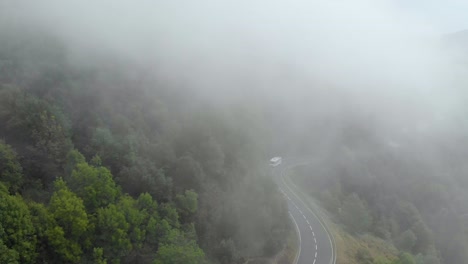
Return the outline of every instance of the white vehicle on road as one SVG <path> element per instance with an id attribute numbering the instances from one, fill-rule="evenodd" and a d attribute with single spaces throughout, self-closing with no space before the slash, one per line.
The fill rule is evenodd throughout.
<path id="1" fill-rule="evenodd" d="M 282 158 L 280 157 L 273 157 L 270 161 L 270 166 L 274 166 L 273 167 L 280 165 L 282 161 Z"/>

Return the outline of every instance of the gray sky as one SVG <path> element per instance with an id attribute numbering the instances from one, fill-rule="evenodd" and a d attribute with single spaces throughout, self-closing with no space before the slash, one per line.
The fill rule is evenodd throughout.
<path id="1" fill-rule="evenodd" d="M 431 25 L 438 31 L 442 33 L 450 33 L 468 29 L 468 1 L 464 0 L 396 0 L 398 6 L 407 11 L 409 16 L 417 16 Z"/>

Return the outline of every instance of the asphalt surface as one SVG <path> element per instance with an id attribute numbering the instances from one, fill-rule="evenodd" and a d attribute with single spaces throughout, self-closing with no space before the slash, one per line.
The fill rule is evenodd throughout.
<path id="1" fill-rule="evenodd" d="M 273 168 L 273 173 L 275 181 L 287 201 L 290 215 L 299 232 L 300 238 L 300 249 L 296 264 L 335 264 L 335 259 L 333 247 L 332 238 L 328 233 L 324 226 L 324 225 L 309 207 L 301 200 L 299 195 L 294 190 L 294 189 L 285 182 L 283 177 L 286 170 L 300 164 L 298 163 L 290 163 L 288 164 L 284 163 Z"/>

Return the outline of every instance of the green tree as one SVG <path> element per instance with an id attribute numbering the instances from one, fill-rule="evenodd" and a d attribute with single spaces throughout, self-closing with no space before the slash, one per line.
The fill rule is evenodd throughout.
<path id="1" fill-rule="evenodd" d="M 95 129 L 94 134 L 92 140 L 93 144 L 97 146 L 101 149 L 102 153 L 107 148 L 111 149 L 112 148 L 117 144 L 115 139 L 111 131 L 107 128 L 100 127 Z"/>
<path id="2" fill-rule="evenodd" d="M 223 180 L 222 176 L 224 171 L 225 155 L 223 151 L 222 147 L 214 137 L 209 137 L 209 138 L 201 142 L 198 147 L 196 153 L 197 160 L 202 161 L 203 169 L 206 173 L 208 175 L 222 182 Z"/>
<path id="3" fill-rule="evenodd" d="M 2 246 L 0 248 L 5 253 L 5 257 L 21 263 L 34 263 L 36 255 L 35 251 L 36 241 L 35 232 L 30 213 L 28 208 L 22 197 L 17 195 L 15 196 L 9 194 L 5 185 L 0 183 L 0 238 Z"/>
<path id="4" fill-rule="evenodd" d="M 48 242 L 51 246 L 52 251 L 57 255 L 56 259 L 54 255 L 48 257 L 51 259 L 64 263 L 77 263 L 81 260 L 83 253 L 81 246 L 76 242 L 66 238 L 66 234 L 62 227 L 56 225 L 46 230 L 46 234 Z"/>
<path id="5" fill-rule="evenodd" d="M 374 260 L 374 264 L 393 264 L 392 261 L 391 261 L 384 257 L 380 256 L 378 257 Z"/>
<path id="6" fill-rule="evenodd" d="M 45 205 L 41 203 L 29 202 L 28 204 L 31 216 L 37 239 L 36 251 L 38 254 L 36 261 L 42 263 L 46 263 L 53 259 L 54 259 L 53 253 L 54 251 L 50 246 L 48 238 L 48 230 L 53 227 L 57 225 Z"/>
<path id="7" fill-rule="evenodd" d="M 67 163 L 65 167 L 65 171 L 67 176 L 71 176 L 72 172 L 76 167 L 79 164 L 87 163 L 85 158 L 78 150 L 74 149 L 73 148 L 67 155 Z"/>
<path id="8" fill-rule="evenodd" d="M 199 264 L 203 263 L 204 259 L 204 253 L 194 242 L 190 242 L 183 245 L 167 244 L 162 245 L 158 250 L 154 264 Z"/>
<path id="9" fill-rule="evenodd" d="M 82 198 L 88 211 L 93 212 L 98 208 L 103 207 L 115 202 L 120 193 L 120 191 L 113 179 L 110 170 L 104 167 L 95 167 L 91 166 L 86 163 L 78 163 L 75 168 L 69 180 L 70 187 L 78 196 Z"/>
<path id="10" fill-rule="evenodd" d="M 93 254 L 94 264 L 107 264 L 107 260 L 104 257 L 103 249 L 101 248 L 93 248 Z"/>
<path id="11" fill-rule="evenodd" d="M 439 258 L 435 256 L 431 255 L 426 255 L 418 254 L 414 259 L 416 264 L 439 264 L 441 263 Z"/>
<path id="12" fill-rule="evenodd" d="M 410 229 L 413 225 L 413 224 L 418 222 L 421 221 L 421 217 L 418 209 L 412 203 L 400 200 L 398 200 L 397 204 L 395 217 L 398 221 L 399 227 L 400 225 L 401 230 L 405 230 Z"/>
<path id="13" fill-rule="evenodd" d="M 59 178 L 54 183 L 56 190 L 52 196 L 49 205 L 49 211 L 51 216 L 57 225 L 48 230 L 48 236 L 52 243 L 65 260 L 74 262 L 80 260 L 82 253 L 82 248 L 83 236 L 89 227 L 88 217 L 82 200 L 72 192 L 68 188 L 63 180 Z"/>
<path id="14" fill-rule="evenodd" d="M 150 218 L 147 228 L 148 233 L 147 238 L 154 246 L 158 242 L 169 243 L 171 240 L 171 233 L 173 230 L 170 225 L 168 221 L 164 219 L 160 221 L 158 221 L 154 218 Z"/>
<path id="15" fill-rule="evenodd" d="M 367 207 L 365 202 L 359 198 L 359 196 L 355 193 L 350 194 L 352 195 L 348 195 L 343 203 L 343 207 L 340 216 L 343 222 L 349 230 L 350 232 L 354 233 L 358 233 L 363 232 L 368 230 L 372 223 L 372 217 Z"/>
<path id="16" fill-rule="evenodd" d="M 54 182 L 56 190 L 52 196 L 49 205 L 49 210 L 52 216 L 60 227 L 62 227 L 67 236 L 77 241 L 80 237 L 88 229 L 88 217 L 82 200 L 69 190 L 64 181 L 60 178 Z"/>
<path id="17" fill-rule="evenodd" d="M 157 219 L 153 217 L 150 217 L 146 226 L 146 230 L 145 243 L 147 245 L 151 248 L 157 248 L 157 246 L 161 237 L 161 234 L 166 234 L 170 228 L 168 223 L 167 226 L 167 230 L 161 230 Z"/>
<path id="18" fill-rule="evenodd" d="M 373 264 L 374 262 L 374 260 L 369 251 L 367 248 L 359 248 L 355 256 L 356 260 L 361 264 Z"/>
<path id="19" fill-rule="evenodd" d="M 203 181 L 205 177 L 204 173 L 199 163 L 193 159 L 193 157 L 189 155 L 185 155 L 177 160 L 174 171 L 173 170 L 172 176 L 174 180 L 174 186 L 177 191 L 181 192 L 185 190 L 192 189 L 199 190 Z"/>
<path id="20" fill-rule="evenodd" d="M 399 255 L 399 260 L 398 258 L 399 263 L 397 264 L 416 264 L 414 260 L 412 255 L 408 253 L 404 252 Z"/>
<path id="21" fill-rule="evenodd" d="M 456 213 L 452 211 L 445 210 L 441 210 L 435 219 L 438 223 L 436 232 L 437 238 L 436 242 L 438 247 L 441 251 L 441 257 L 445 263 L 464 263 L 468 258 L 468 239 L 465 233 L 463 232 L 464 228 L 464 220 Z"/>
<path id="22" fill-rule="evenodd" d="M 217 248 L 216 253 L 217 259 L 218 259 L 223 263 L 231 263 L 239 261 L 238 257 L 238 250 L 233 240 L 231 239 L 226 239 L 228 240 L 223 239 Z"/>
<path id="23" fill-rule="evenodd" d="M 153 161 L 147 159 L 142 157 L 135 157 L 130 163 L 129 165 L 122 168 L 118 175 L 118 180 L 121 186 L 123 186 L 124 190 L 133 196 L 135 196 L 145 192 L 150 193 L 156 200 L 167 200 L 172 196 L 171 191 L 173 187 L 172 178 L 167 175 L 164 168 L 157 168 Z"/>
<path id="24" fill-rule="evenodd" d="M 423 221 L 419 221 L 415 223 L 411 229 L 414 233 L 417 239 L 416 239 L 414 247 L 414 251 L 418 253 L 428 253 L 429 250 L 434 243 L 432 236 L 432 232 L 431 231 Z"/>
<path id="25" fill-rule="evenodd" d="M 146 221 L 149 216 L 147 212 L 143 210 L 139 210 L 137 206 L 137 201 L 127 195 L 123 195 L 120 199 L 117 206 L 124 215 L 127 222 L 129 226 L 128 236 L 133 246 L 134 251 L 142 248 L 146 233 L 146 229 L 145 224 Z"/>
<path id="26" fill-rule="evenodd" d="M 118 136 L 113 133 L 108 127 L 103 126 L 95 128 L 93 133 L 91 136 L 91 140 L 89 143 L 92 147 L 93 154 L 97 154 L 102 159 L 103 163 L 113 169 L 120 168 L 125 164 L 124 156 L 128 153 L 128 149 L 123 145 L 122 140 L 119 140 Z"/>
<path id="27" fill-rule="evenodd" d="M 137 203 L 137 205 L 139 209 L 144 211 L 147 213 L 151 216 L 157 217 L 158 215 L 158 205 L 157 201 L 153 200 L 152 196 L 150 194 L 146 193 L 141 193 L 138 198 Z"/>
<path id="28" fill-rule="evenodd" d="M 325 190 L 321 192 L 320 193 L 320 199 L 321 203 L 325 209 L 326 209 L 330 212 L 334 213 L 334 214 L 338 213 L 338 208 L 342 207 L 341 206 L 341 204 L 338 198 L 338 195 L 334 194 L 336 195 L 332 194 L 329 190 Z"/>
<path id="29" fill-rule="evenodd" d="M 115 204 L 111 204 L 107 207 L 103 208 L 98 208 L 96 212 L 96 220 L 95 227 L 96 225 L 95 242 L 96 246 L 103 249 L 105 258 L 112 263 L 119 263 L 120 258 L 128 254 L 132 247 L 131 242 L 128 236 L 129 226 L 128 222 L 126 220 L 125 215 Z"/>
<path id="30" fill-rule="evenodd" d="M 24 160 L 23 168 L 25 169 L 25 175 L 38 177 L 45 183 L 50 183 L 54 176 L 60 173 L 62 165 L 65 165 L 66 155 L 72 146 L 69 136 L 69 125 L 67 119 L 61 109 L 16 87 L 9 87 L 0 91 L 0 123 L 5 124 L 0 131 L 6 138 L 22 142 L 20 149 L 17 149 Z"/>
<path id="31" fill-rule="evenodd" d="M 72 145 L 68 136 L 68 132 L 66 130 L 66 126 L 63 120 L 58 119 L 56 115 L 50 111 L 45 110 L 39 113 L 37 123 L 36 121 L 35 126 L 31 131 L 31 136 L 35 143 L 36 148 L 45 155 L 47 155 L 51 158 L 53 162 L 60 165 L 64 165 L 66 160 L 66 156 Z"/>
<path id="32" fill-rule="evenodd" d="M 184 194 L 180 194 L 176 195 L 175 201 L 179 214 L 181 217 L 183 223 L 185 222 L 189 222 L 191 221 L 193 216 L 196 212 L 198 207 L 198 194 L 192 190 L 186 190 Z"/>
<path id="33" fill-rule="evenodd" d="M 160 215 L 162 219 L 166 220 L 173 228 L 179 228 L 180 226 L 179 220 L 179 216 L 176 209 L 173 205 L 166 203 L 164 204 L 162 204 L 159 208 L 159 215 Z"/>
<path id="34" fill-rule="evenodd" d="M 4 244 L 3 240 L 0 240 L 0 263 L 17 264 L 19 264 L 19 260 L 20 258 L 19 253 L 15 250 L 9 248 Z M 3 229 L 0 229 L 0 237 L 6 236 L 5 235 L 5 233 Z"/>
<path id="35" fill-rule="evenodd" d="M 23 169 L 20 164 L 18 160 L 16 152 L 10 146 L 6 144 L 0 139 L 0 181 L 4 183 L 9 189 L 10 193 L 16 193 L 21 187 L 23 183 Z"/>
<path id="36" fill-rule="evenodd" d="M 403 232 L 396 238 L 395 243 L 398 249 L 402 250 L 400 251 L 412 252 L 412 250 L 416 242 L 417 238 L 415 234 L 410 230 L 407 230 Z"/>

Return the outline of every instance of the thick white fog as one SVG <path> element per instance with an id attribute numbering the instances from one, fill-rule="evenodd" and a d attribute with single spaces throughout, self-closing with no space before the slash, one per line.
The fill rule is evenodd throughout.
<path id="1" fill-rule="evenodd" d="M 216 1 L 212 0 L 190 1 L 38 1 L 35 6 L 29 1 L 3 1 L 2 18 L 11 23 L 15 21 L 49 29 L 67 40 L 71 58 L 80 61 L 93 60 L 97 53 L 117 54 L 137 65 L 143 65 L 158 74 L 175 81 L 182 80 L 201 93 L 220 101 L 229 99 L 258 101 L 271 100 L 300 119 L 305 115 L 332 115 L 350 111 L 370 116 L 386 130 L 390 127 L 401 129 L 409 124 L 425 124 L 448 119 L 459 113 L 462 99 L 459 64 L 453 64 L 441 45 L 442 35 L 437 27 L 403 9 L 395 1 L 373 1 L 369 0 L 337 1 L 316 0 L 270 1 Z"/>
<path id="2" fill-rule="evenodd" d="M 468 156 L 468 92 L 468 17 L 466 31 L 446 30 L 461 27 L 462 0 L 438 1 L 445 11 L 453 9 L 454 18 L 447 23 L 423 13 L 424 0 L 183 0 L 0 0 L 0 202 L 3 216 L 21 215 L 21 221 L 0 221 L 8 232 L 0 238 L 1 260 L 6 259 L 24 263 L 55 261 L 75 262 L 169 263 L 222 263 L 268 263 L 288 263 L 279 257 L 293 258 L 298 247 L 306 263 L 329 263 L 327 252 L 345 263 L 468 263 L 468 167 L 465 162 Z M 267 166 L 271 157 L 283 157 L 281 165 Z M 436 0 L 426 4 L 434 13 Z M 300 231 L 298 244 L 293 234 L 296 229 Z M 288 215 L 303 222 L 289 222 Z"/>

